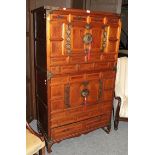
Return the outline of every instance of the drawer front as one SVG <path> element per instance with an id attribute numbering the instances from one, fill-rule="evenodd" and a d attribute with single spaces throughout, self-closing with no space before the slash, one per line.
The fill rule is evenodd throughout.
<path id="1" fill-rule="evenodd" d="M 52 128 L 51 131 L 51 136 L 54 142 L 60 141 L 64 139 L 72 137 L 77 136 L 83 133 L 86 133 L 95 129 L 106 126 L 109 123 L 111 114 L 110 113 L 106 115 L 102 115 L 97 117 L 92 118 L 82 121 L 67 125 L 55 128 Z"/>
<path id="2" fill-rule="evenodd" d="M 60 112 L 52 113 L 51 116 L 51 128 L 53 128 L 64 125 L 75 122 L 80 121 L 94 117 L 105 114 L 110 113 L 112 109 L 112 103 L 108 102 L 104 102 L 106 103 L 95 104 L 90 106 L 82 106 L 78 108 L 75 108 Z"/>

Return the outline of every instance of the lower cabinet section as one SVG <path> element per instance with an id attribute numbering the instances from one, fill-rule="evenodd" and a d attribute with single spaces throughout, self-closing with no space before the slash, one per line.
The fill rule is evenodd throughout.
<path id="1" fill-rule="evenodd" d="M 107 114 L 88 119 L 74 123 L 51 129 L 51 136 L 54 143 L 62 140 L 68 138 L 81 135 L 81 134 L 86 133 L 90 131 L 98 128 L 103 127 L 109 124 L 109 118 L 111 115 L 111 113 L 107 113 Z"/>
<path id="2" fill-rule="evenodd" d="M 72 123 L 77 122 L 94 117 L 106 114 L 111 112 L 112 108 L 112 104 L 110 102 L 106 102 L 104 103 L 100 103 L 92 105 L 86 106 L 81 106 L 76 108 L 68 109 L 64 111 L 56 112 L 51 114 L 51 119 L 50 124 L 51 128 L 53 128 L 65 125 Z"/>

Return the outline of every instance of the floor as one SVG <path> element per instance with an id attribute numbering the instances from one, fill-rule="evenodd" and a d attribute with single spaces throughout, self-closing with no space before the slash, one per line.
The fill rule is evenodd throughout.
<path id="1" fill-rule="evenodd" d="M 46 150 L 46 155 L 127 155 L 128 153 L 128 123 L 126 122 L 120 122 L 118 130 L 116 132 L 113 128 L 113 124 L 112 127 L 110 134 L 106 134 L 102 129 L 98 129 L 85 135 L 81 135 L 80 137 L 73 138 L 61 141 L 60 143 L 57 143 L 52 146 L 52 153 L 47 153 L 47 151 Z M 31 122 L 31 126 L 35 129 L 36 129 L 36 120 L 34 120 Z"/>

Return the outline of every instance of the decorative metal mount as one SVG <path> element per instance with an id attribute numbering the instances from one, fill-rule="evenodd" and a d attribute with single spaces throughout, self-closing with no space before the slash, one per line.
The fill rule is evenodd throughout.
<path id="1" fill-rule="evenodd" d="M 90 44 L 92 41 L 92 35 L 90 33 L 86 33 L 83 38 L 83 42 L 86 44 Z"/>
<path id="2" fill-rule="evenodd" d="M 72 26 L 71 23 L 70 23 L 66 25 L 66 46 L 67 54 L 70 55 L 71 53 L 71 30 Z"/>
<path id="3" fill-rule="evenodd" d="M 47 72 L 47 80 L 49 80 L 53 77 L 53 73 L 52 73 L 48 71 Z"/>
<path id="4" fill-rule="evenodd" d="M 85 81 L 81 83 L 83 84 L 81 85 L 84 85 L 86 87 L 89 83 L 89 81 Z"/>
<path id="5" fill-rule="evenodd" d="M 85 26 L 85 27 L 87 30 L 91 29 L 91 25 L 87 23 Z"/>
<path id="6" fill-rule="evenodd" d="M 66 84 L 64 88 L 64 101 L 66 108 L 69 108 L 70 106 L 70 85 L 68 84 Z"/>
<path id="7" fill-rule="evenodd" d="M 85 81 L 83 82 L 82 83 L 83 87 L 84 86 L 83 90 L 81 90 L 81 93 L 80 91 L 82 98 L 83 96 L 83 103 L 86 104 L 88 95 L 89 95 L 89 89 L 88 91 L 87 87 L 89 83 L 89 81 Z"/>
<path id="8" fill-rule="evenodd" d="M 109 134 L 111 129 L 111 123 L 105 127 L 101 128 L 108 134 Z"/>
<path id="9" fill-rule="evenodd" d="M 100 78 L 99 83 L 98 95 L 98 99 L 99 101 L 102 97 L 103 93 L 103 82 Z"/>
<path id="10" fill-rule="evenodd" d="M 89 94 L 89 90 L 87 89 L 83 89 L 81 92 L 81 96 L 84 98 L 88 96 Z"/>
<path id="11" fill-rule="evenodd" d="M 107 43 L 107 34 L 108 26 L 105 26 L 101 29 L 104 29 L 102 35 L 101 49 L 100 49 L 102 53 L 106 47 Z"/>
<path id="12" fill-rule="evenodd" d="M 50 80 L 54 75 L 52 72 L 48 71 L 41 67 L 37 65 L 36 68 L 36 69 L 44 74 L 46 74 L 47 78 L 47 80 Z"/>

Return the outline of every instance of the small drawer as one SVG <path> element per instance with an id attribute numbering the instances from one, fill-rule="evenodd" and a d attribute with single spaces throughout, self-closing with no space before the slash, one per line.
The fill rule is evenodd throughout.
<path id="1" fill-rule="evenodd" d="M 63 15 L 55 14 L 50 14 L 50 19 L 53 20 L 59 21 L 60 19 L 60 21 L 63 20 L 67 21 L 67 15 Z"/>
<path id="2" fill-rule="evenodd" d="M 80 64 L 79 67 L 79 71 L 84 71 L 93 70 L 93 64 L 91 63 L 87 64 Z"/>
<path id="3" fill-rule="evenodd" d="M 69 63 L 67 61 L 67 57 L 51 57 L 51 60 L 50 65 L 53 66 L 59 65 L 63 65 Z"/>
<path id="4" fill-rule="evenodd" d="M 96 22 L 103 23 L 103 19 L 105 18 L 101 18 L 91 17 L 91 22 L 95 22 L 96 24 Z"/>
<path id="5" fill-rule="evenodd" d="M 60 71 L 59 66 L 53 66 L 55 67 L 51 67 L 51 72 L 54 74 L 59 74 Z"/>
<path id="6" fill-rule="evenodd" d="M 109 24 L 118 25 L 119 23 L 119 18 L 108 18 L 107 20 L 107 24 Z"/>
<path id="7" fill-rule="evenodd" d="M 95 68 L 94 66 L 95 70 L 99 70 L 108 69 L 109 67 L 109 63 L 107 62 L 103 63 L 95 63 Z"/>
<path id="8" fill-rule="evenodd" d="M 72 20 L 75 21 L 79 21 L 86 22 L 87 18 L 86 16 L 72 16 Z"/>
<path id="9" fill-rule="evenodd" d="M 77 63 L 81 63 L 85 62 L 85 56 L 83 55 L 79 55 L 81 56 L 70 56 L 69 61 L 69 63 L 73 64 Z"/>
<path id="10" fill-rule="evenodd" d="M 60 77 L 53 77 L 51 80 L 51 87 L 53 85 L 57 85 L 64 84 L 68 82 L 68 77 L 66 76 L 62 77 L 58 76 Z"/>
<path id="11" fill-rule="evenodd" d="M 88 62 L 97 62 L 101 61 L 101 56 L 99 52 L 99 54 L 97 53 L 95 54 L 90 54 L 90 58 L 89 58 Z"/>
<path id="12" fill-rule="evenodd" d="M 67 73 L 73 73 L 78 71 L 77 65 L 68 65 L 66 66 L 61 66 L 60 69 L 60 73 L 64 74 Z"/>
<path id="13" fill-rule="evenodd" d="M 103 57 L 103 61 L 113 61 L 117 59 L 117 55 L 114 53 L 106 53 L 108 54 L 104 54 Z"/>

